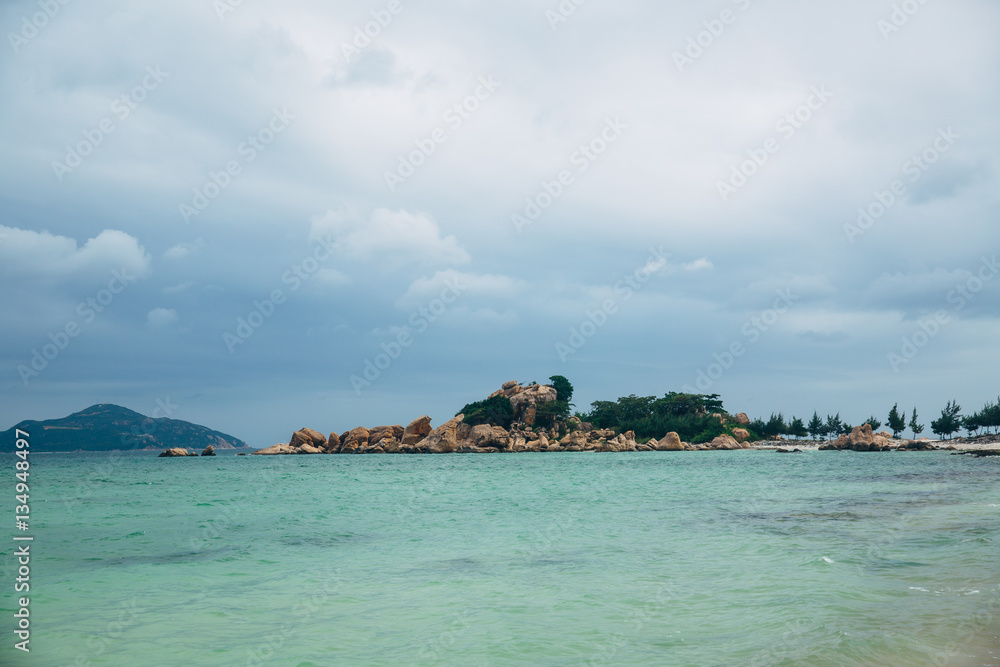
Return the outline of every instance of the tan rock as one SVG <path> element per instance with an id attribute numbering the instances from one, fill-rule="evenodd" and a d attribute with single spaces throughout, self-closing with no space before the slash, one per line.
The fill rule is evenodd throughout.
<path id="1" fill-rule="evenodd" d="M 201 454 L 201 456 L 216 456 L 214 450 L 214 446 L 210 444 L 205 448 Z"/>
<path id="2" fill-rule="evenodd" d="M 182 448 L 169 448 L 160 454 L 159 457 L 176 457 L 197 456 L 194 453 Z"/>
<path id="3" fill-rule="evenodd" d="M 745 429 L 741 428 L 733 429 L 733 436 L 736 440 L 740 442 L 744 442 L 748 440 L 750 436 L 750 432 Z"/>
<path id="4" fill-rule="evenodd" d="M 711 441 L 711 449 L 733 450 L 738 449 L 742 449 L 741 445 L 731 436 L 727 434 L 722 434 Z"/>
<path id="5" fill-rule="evenodd" d="M 750 424 L 751 420 L 746 413 L 741 412 L 736 415 L 734 419 L 737 424 L 744 426 Z"/>
<path id="6" fill-rule="evenodd" d="M 850 444 L 855 447 L 859 445 L 871 445 L 874 441 L 874 436 L 871 425 L 866 423 L 859 426 L 854 427 L 849 437 Z"/>
<path id="7" fill-rule="evenodd" d="M 574 431 L 569 433 L 560 440 L 559 443 L 564 446 L 577 446 L 582 448 L 586 446 L 588 442 L 587 434 L 580 431 Z"/>
<path id="8" fill-rule="evenodd" d="M 341 453 L 354 453 L 368 445 L 370 437 L 370 433 L 368 429 L 363 427 L 353 429 L 342 437 Z"/>
<path id="9" fill-rule="evenodd" d="M 684 451 L 684 446 L 677 432 L 668 432 L 662 439 L 654 443 L 650 443 L 659 451 Z"/>
<path id="10" fill-rule="evenodd" d="M 326 446 L 327 438 L 320 433 L 312 429 L 307 428 L 303 428 L 294 433 L 289 441 L 289 445 L 293 447 L 299 447 L 304 444 L 308 444 L 314 447 L 320 448 Z"/>
<path id="11" fill-rule="evenodd" d="M 292 447 L 286 443 L 279 443 L 268 448 L 252 452 L 251 455 L 282 455 L 295 453 L 297 449 Z"/>
<path id="12" fill-rule="evenodd" d="M 483 424 L 472 427 L 468 437 L 461 440 L 464 442 L 469 442 L 472 446 L 484 449 L 493 449 L 502 450 L 509 449 L 512 444 L 512 439 L 510 434 L 506 430 L 499 426 L 492 426 L 487 424 Z M 464 424 L 461 426 L 468 426 Z"/>
<path id="13" fill-rule="evenodd" d="M 421 448 L 431 453 L 447 453 L 454 452 L 458 445 L 457 431 L 459 426 L 464 421 L 464 415 L 460 414 L 430 432 L 430 433 L 421 443 Z"/>
<path id="14" fill-rule="evenodd" d="M 404 445 L 410 445 L 415 444 L 424 439 L 431 431 L 431 420 L 429 416 L 425 415 L 412 421 L 404 430 L 401 441 Z"/>
<path id="15" fill-rule="evenodd" d="M 328 453 L 334 453 L 339 452 L 341 445 L 340 438 L 336 432 L 331 432 L 327 440 L 326 444 L 323 449 Z"/>
<path id="16" fill-rule="evenodd" d="M 315 447 L 309 444 L 302 444 L 298 449 L 298 453 L 303 454 L 318 454 L 323 453 L 323 450 L 317 447 Z"/>
<path id="17" fill-rule="evenodd" d="M 386 453 L 394 454 L 402 452 L 402 444 L 397 438 L 384 438 L 378 443 L 378 447 L 382 449 Z"/>

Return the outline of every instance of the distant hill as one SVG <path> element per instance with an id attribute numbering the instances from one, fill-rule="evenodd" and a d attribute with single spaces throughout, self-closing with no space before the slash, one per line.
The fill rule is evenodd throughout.
<path id="1" fill-rule="evenodd" d="M 15 449 L 15 429 L 29 432 L 32 451 L 46 452 L 132 450 L 157 450 L 178 447 L 202 449 L 210 444 L 216 449 L 246 448 L 246 443 L 232 436 L 188 422 L 166 418 L 149 418 L 132 410 L 112 404 L 98 404 L 64 418 L 41 421 L 27 420 L 4 432 L 0 441 L 0 451 L 9 452 Z"/>

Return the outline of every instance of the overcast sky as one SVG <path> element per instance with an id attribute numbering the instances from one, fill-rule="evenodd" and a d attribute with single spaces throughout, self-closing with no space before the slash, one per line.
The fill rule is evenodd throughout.
<path id="1" fill-rule="evenodd" d="M 576 387 L 575 404 L 690 388 L 721 394 L 728 410 L 762 416 L 837 412 L 850 423 L 916 405 L 928 424 L 951 397 L 973 409 L 1000 393 L 1000 298 L 998 204 L 1000 5 L 991 0 L 909 3 L 851 0 L 836 3 L 631 1 L 367 2 L 188 0 L 169 2 L 4 2 L 2 6 L 0 237 L 1 429 L 23 419 L 58 418 L 97 402 L 118 403 L 148 415 L 168 400 L 174 418 L 203 423 L 262 447 L 286 440 L 300 426 L 338 432 L 431 415 L 436 425 L 511 379 L 527 382 L 564 374 Z"/>

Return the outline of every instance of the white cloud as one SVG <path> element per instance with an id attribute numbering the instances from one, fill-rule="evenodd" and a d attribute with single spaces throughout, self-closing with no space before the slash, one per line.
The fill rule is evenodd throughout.
<path id="1" fill-rule="evenodd" d="M 454 235 L 443 236 L 437 222 L 426 213 L 413 213 L 403 210 L 395 211 L 381 208 L 374 211 L 366 221 L 352 210 L 330 211 L 312 221 L 310 237 L 315 239 L 328 234 L 334 236 L 334 248 L 347 258 L 361 260 L 377 259 L 384 265 L 398 266 L 412 264 L 436 266 L 445 265 L 457 266 L 467 264 L 471 258 Z"/>
<path id="2" fill-rule="evenodd" d="M 396 304 L 399 309 L 408 310 L 425 305 L 430 301 L 438 298 L 445 292 L 458 295 L 457 300 L 464 303 L 470 300 L 508 303 L 525 294 L 529 286 L 526 281 L 496 274 L 474 274 L 450 269 L 436 272 L 432 277 L 421 277 L 414 281 Z"/>
<path id="3" fill-rule="evenodd" d="M 706 258 L 700 258 L 683 266 L 684 271 L 696 272 L 694 271 L 708 270 L 715 268 L 711 261 Z"/>
<path id="4" fill-rule="evenodd" d="M 156 308 L 147 313 L 147 323 L 150 328 L 157 329 L 167 328 L 174 325 L 178 322 L 178 315 L 176 311 L 172 309 Z"/>
<path id="5" fill-rule="evenodd" d="M 79 248 L 76 239 L 49 233 L 0 226 L 0 234 L 5 235 L 0 247 L 0 271 L 10 275 L 44 277 L 57 279 L 102 273 L 116 269 L 124 269 L 138 277 L 146 277 L 150 272 L 152 260 L 135 238 L 119 230 L 105 230 Z"/>
<path id="6" fill-rule="evenodd" d="M 164 252 L 163 258 L 171 260 L 179 260 L 185 258 L 202 250 L 204 246 L 204 242 L 199 239 L 192 243 L 183 243 L 173 246 Z"/>

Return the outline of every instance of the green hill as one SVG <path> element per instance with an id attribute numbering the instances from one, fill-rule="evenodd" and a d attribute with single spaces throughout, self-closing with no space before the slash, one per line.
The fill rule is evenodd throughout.
<path id="1" fill-rule="evenodd" d="M 4 432 L 0 441 L 0 451 L 9 452 L 15 449 L 15 429 L 29 432 L 32 451 L 43 452 L 134 450 L 156 450 L 178 447 L 202 449 L 210 444 L 216 449 L 247 448 L 246 443 L 232 436 L 184 421 L 166 418 L 150 418 L 121 406 L 100 403 L 64 418 L 41 421 L 27 420 Z"/>

